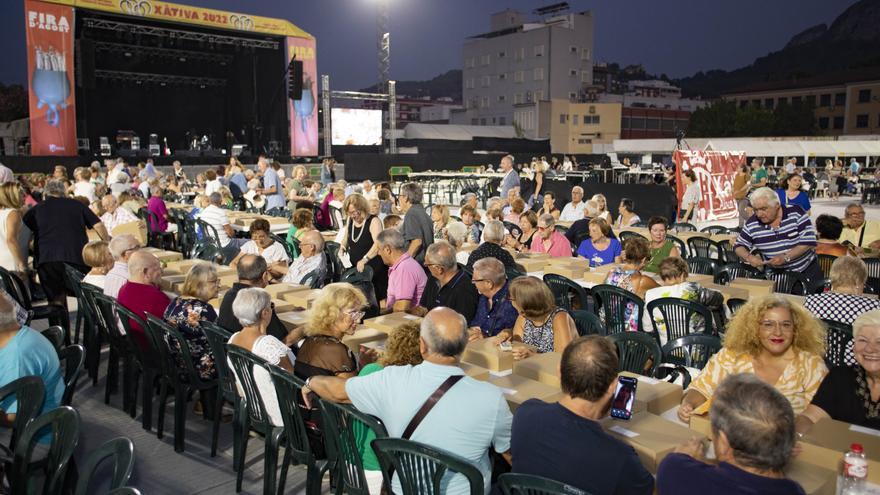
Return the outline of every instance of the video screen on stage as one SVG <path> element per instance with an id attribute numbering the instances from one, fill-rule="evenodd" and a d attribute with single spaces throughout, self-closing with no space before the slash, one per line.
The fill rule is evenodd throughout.
<path id="1" fill-rule="evenodd" d="M 339 108 L 333 108 L 331 112 L 332 126 L 332 145 L 382 145 L 382 110 Z"/>

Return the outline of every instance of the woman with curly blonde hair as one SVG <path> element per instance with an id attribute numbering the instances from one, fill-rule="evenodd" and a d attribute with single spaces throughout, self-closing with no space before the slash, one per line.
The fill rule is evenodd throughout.
<path id="1" fill-rule="evenodd" d="M 795 414 L 800 414 L 809 404 L 828 371 L 823 359 L 825 352 L 825 329 L 821 322 L 810 314 L 804 307 L 778 295 L 770 295 L 751 300 L 739 310 L 728 325 L 724 338 L 724 347 L 710 359 L 706 366 L 687 390 L 678 411 L 679 419 L 688 423 L 692 414 L 703 414 L 708 411 L 712 396 L 719 383 L 728 375 L 738 373 L 752 373 L 765 382 L 772 385 L 790 401 Z"/>

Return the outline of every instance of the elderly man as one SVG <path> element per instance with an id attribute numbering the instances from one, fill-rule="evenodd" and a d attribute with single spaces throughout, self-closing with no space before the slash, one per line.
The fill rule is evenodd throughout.
<path id="1" fill-rule="evenodd" d="M 407 251 L 411 257 L 420 263 L 424 261 L 424 257 L 427 247 L 434 241 L 433 223 L 422 204 L 423 194 L 421 186 L 416 183 L 407 183 L 402 186 L 398 199 L 401 211 L 405 214 L 402 229 L 405 240 L 408 244 Z"/>
<path id="2" fill-rule="evenodd" d="M 746 493 L 777 494 L 804 494 L 804 490 L 795 482 L 785 478 L 784 469 L 791 459 L 796 440 L 794 413 L 788 400 L 778 391 L 751 373 L 732 374 L 721 382 L 714 395 L 709 413 L 712 431 L 712 440 L 717 465 L 703 462 L 706 448 L 699 440 L 692 440 L 665 457 L 658 467 L 657 485 L 659 494 L 742 494 Z"/>
<path id="3" fill-rule="evenodd" d="M 106 229 L 111 232 L 118 226 L 124 224 L 138 221 L 137 217 L 125 208 L 120 208 L 116 197 L 111 194 L 107 194 L 101 200 L 101 204 L 105 212 L 100 218 Z"/>
<path id="4" fill-rule="evenodd" d="M 797 157 L 790 157 L 784 167 L 784 169 L 786 176 L 796 173 L 797 169 Z"/>
<path id="5" fill-rule="evenodd" d="M 505 174 L 501 181 L 499 194 L 502 198 L 506 198 L 510 190 L 515 187 L 520 188 L 520 179 L 519 175 L 513 167 L 514 163 L 514 158 L 510 155 L 506 155 L 500 160 L 499 171 Z"/>
<path id="6" fill-rule="evenodd" d="M 265 209 L 282 208 L 285 206 L 285 200 L 283 192 L 283 185 L 277 172 L 269 163 L 266 157 L 260 156 L 258 160 L 259 169 L 262 174 L 262 188 L 258 189 L 258 193 L 262 194 L 266 200 Z"/>
<path id="7" fill-rule="evenodd" d="M 476 340 L 488 337 L 497 337 L 499 342 L 509 339 L 512 335 L 512 330 L 519 314 L 509 299 L 508 283 L 504 266 L 501 262 L 494 258 L 485 258 L 476 262 L 473 267 L 472 282 L 480 295 L 477 305 L 476 314 L 469 323 L 469 340 Z"/>
<path id="8" fill-rule="evenodd" d="M 478 199 L 475 193 L 471 192 L 464 194 L 461 207 L 469 206 L 476 211 L 478 208 Z"/>
<path id="9" fill-rule="evenodd" d="M 365 198 L 369 200 L 378 199 L 378 193 L 376 189 L 370 180 L 364 180 L 361 185 L 362 190 L 362 194 Z"/>
<path id="10" fill-rule="evenodd" d="M 652 494 L 654 486 L 654 478 L 644 467 L 632 447 L 606 433 L 599 421 L 608 415 L 617 384 L 618 360 L 616 348 L 612 340 L 599 336 L 585 336 L 572 341 L 563 351 L 559 368 L 563 397 L 557 402 L 549 403 L 536 399 L 527 400 L 515 412 L 511 437 L 512 472 L 540 476 L 562 482 L 593 494 Z"/>
<path id="11" fill-rule="evenodd" d="M 303 392 L 314 392 L 323 399 L 338 402 L 349 402 L 362 412 L 378 417 L 385 426 L 390 437 L 403 437 L 405 433 L 410 433 L 406 438 L 457 454 L 477 466 L 483 475 L 484 493 L 489 493 L 491 478 L 491 465 L 488 455 L 489 447 L 503 454 L 509 449 L 511 420 L 511 413 L 500 389 L 490 383 L 478 381 L 466 376 L 458 365 L 468 341 L 464 318 L 451 309 L 440 307 L 430 311 L 422 322 L 419 346 L 424 362 L 415 366 L 391 366 L 366 376 L 346 379 L 328 376 L 313 376 L 307 380 Z M 443 481 L 443 493 L 450 495 L 463 495 L 471 493 L 466 479 L 460 475 L 453 475 Z M 422 421 L 413 425 L 416 414 L 430 400 L 434 405 Z M 391 483 L 394 493 L 402 492 L 396 475 Z"/>
<path id="12" fill-rule="evenodd" d="M 572 256 L 572 249 L 571 244 L 564 234 L 558 232 L 555 228 L 555 220 L 552 214 L 543 214 L 538 218 L 537 235 L 533 236 L 532 242 L 530 248 L 531 253 L 547 253 L 552 257 L 568 257 Z"/>
<path id="13" fill-rule="evenodd" d="M 579 220 L 584 217 L 584 210 L 587 204 L 582 201 L 584 194 L 583 189 L 579 186 L 572 187 L 571 196 L 571 201 L 564 206 L 559 218 L 560 221 L 573 222 Z"/>
<path id="14" fill-rule="evenodd" d="M 282 272 L 286 270 L 281 282 L 288 283 L 301 284 L 308 274 L 316 272 L 317 280 L 323 280 L 327 271 L 327 263 L 323 252 L 324 244 L 324 239 L 318 231 L 314 230 L 309 230 L 302 237 L 300 243 L 300 256 L 294 260 L 292 264 L 288 267 L 285 262 L 282 266 L 276 266 L 275 269 Z"/>
<path id="15" fill-rule="evenodd" d="M 867 247 L 874 249 L 880 249 L 880 223 L 876 220 L 866 220 L 865 211 L 862 205 L 858 203 L 850 203 L 845 210 L 845 217 L 843 218 L 844 228 L 838 241 L 842 243 L 847 242 L 860 249 Z"/>
<path id="16" fill-rule="evenodd" d="M 377 236 L 378 254 L 385 265 L 389 267 L 387 296 L 385 302 L 383 312 L 388 313 L 405 311 L 419 303 L 427 282 L 427 276 L 423 268 L 404 250 L 405 242 L 402 234 L 398 229 L 385 229 Z"/>
<path id="17" fill-rule="evenodd" d="M 483 242 L 480 246 L 473 250 L 468 258 L 467 267 L 473 267 L 476 262 L 482 259 L 491 257 L 501 261 L 506 268 L 515 269 L 515 262 L 511 253 L 504 249 L 501 245 L 504 239 L 506 232 L 502 222 L 495 220 L 490 220 L 485 225 L 482 236 Z"/>
<path id="18" fill-rule="evenodd" d="M 162 274 L 162 267 L 160 261 L 151 253 L 144 251 L 135 251 L 128 260 L 129 280 L 119 291 L 117 299 L 119 303 L 139 316 L 149 314 L 162 318 L 164 313 L 171 301 L 167 295 L 159 289 L 159 285 Z M 136 340 L 142 349 L 146 349 L 150 347 L 144 331 L 137 322 L 131 322 L 131 329 Z"/>
<path id="19" fill-rule="evenodd" d="M 220 326 L 234 333 L 240 331 L 242 327 L 233 311 L 233 304 L 239 291 L 245 288 L 265 288 L 268 284 L 270 276 L 266 262 L 261 256 L 249 254 L 241 257 L 237 265 L 238 282 L 234 283 L 230 289 L 225 293 L 221 302 L 216 323 Z M 291 347 L 303 337 L 300 329 L 289 332 L 278 317 L 273 306 L 272 315 L 266 333 L 284 342 Z"/>
<path id="20" fill-rule="evenodd" d="M 568 229 L 564 235 L 572 245 L 576 247 L 589 236 L 589 222 L 598 215 L 598 203 L 592 199 L 585 202 L 586 206 L 584 210 L 584 217 L 574 222 Z"/>
<path id="21" fill-rule="evenodd" d="M 114 260 L 114 267 L 106 274 L 104 288 L 104 294 L 117 299 L 121 287 L 127 283 L 129 278 L 129 270 L 128 263 L 131 255 L 139 249 L 140 245 L 137 239 L 132 234 L 125 234 L 114 237 L 109 243 L 109 249 Z"/>
<path id="22" fill-rule="evenodd" d="M 0 291 L 0 388 L 24 376 L 36 376 L 41 379 L 45 390 L 45 394 L 40 415 L 59 406 L 65 389 L 58 356 L 50 341 L 36 331 L 17 322 L 15 309 L 17 305 L 9 295 Z M 11 395 L 0 402 L 0 426 L 10 428 L 16 416 L 18 403 Z M 42 438 L 48 439 L 50 435 L 46 434 Z"/>
<path id="23" fill-rule="evenodd" d="M 221 208 L 222 202 L 222 197 L 220 193 L 214 192 L 209 197 L 209 205 L 197 214 L 196 218 L 202 220 L 216 229 L 217 236 L 217 240 L 227 262 L 235 258 L 241 248 L 248 240 L 235 238 L 235 230 L 231 227 L 229 219 L 225 209 Z M 211 233 L 202 233 L 209 235 Z"/>
<path id="24" fill-rule="evenodd" d="M 520 186 L 515 186 L 508 191 L 503 204 L 502 213 L 507 216 L 512 210 L 512 205 L 515 200 L 520 197 Z"/>
<path id="25" fill-rule="evenodd" d="M 463 315 L 468 322 L 474 317 L 479 294 L 469 277 L 457 266 L 455 249 L 448 241 L 440 240 L 431 245 L 428 249 L 424 264 L 428 269 L 431 276 L 428 281 L 418 306 L 411 308 L 406 312 L 420 316 L 424 316 L 429 310 L 439 306 L 448 307 Z"/>
<path id="26" fill-rule="evenodd" d="M 23 215 L 23 223 L 35 234 L 35 251 L 37 255 L 35 262 L 41 283 L 46 293 L 49 302 L 66 308 L 65 264 L 74 265 L 81 273 L 86 273 L 91 269 L 84 264 L 81 251 L 88 241 L 86 229 L 94 229 L 103 240 L 109 240 L 109 234 L 99 218 L 84 204 L 76 200 L 65 197 L 66 187 L 62 181 L 50 180 L 45 186 L 44 191 L 46 198 Z"/>
<path id="27" fill-rule="evenodd" d="M 815 253 L 817 242 L 816 234 L 809 218 L 799 206 L 782 206 L 778 196 L 772 189 L 765 187 L 756 190 L 750 196 L 750 202 L 755 213 L 746 222 L 735 243 L 735 252 L 741 260 L 756 267 L 763 267 L 767 265 L 776 269 L 801 272 L 812 280 L 824 278 Z"/>

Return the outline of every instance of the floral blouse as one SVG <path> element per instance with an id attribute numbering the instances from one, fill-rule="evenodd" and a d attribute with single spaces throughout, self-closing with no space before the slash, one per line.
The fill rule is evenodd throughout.
<path id="1" fill-rule="evenodd" d="M 174 299 L 165 311 L 164 318 L 169 324 L 175 326 L 187 341 L 193 361 L 201 378 L 205 380 L 212 380 L 217 378 L 217 373 L 214 366 L 214 358 L 204 332 L 200 327 L 199 322 L 203 321 L 216 322 L 217 315 L 213 307 L 209 304 L 199 300 L 179 297 Z M 183 360 L 178 356 L 179 348 L 176 341 L 168 340 L 169 344 L 180 367 L 185 368 Z"/>

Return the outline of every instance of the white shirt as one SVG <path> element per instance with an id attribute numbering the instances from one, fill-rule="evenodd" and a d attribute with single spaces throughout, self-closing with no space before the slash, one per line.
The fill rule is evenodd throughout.
<path id="1" fill-rule="evenodd" d="M 694 182 L 687 187 L 685 192 L 682 197 L 681 207 L 686 210 L 691 204 L 695 204 L 694 211 L 698 207 L 701 200 L 701 194 L 700 187 L 698 183 Z"/>
<path id="2" fill-rule="evenodd" d="M 785 170 L 787 174 L 791 174 L 795 172 L 796 170 L 796 164 L 791 162 L 787 162 L 785 166 Z"/>
<path id="3" fill-rule="evenodd" d="M 267 264 L 271 264 L 280 261 L 287 263 L 289 259 L 283 246 L 279 242 L 274 242 L 266 248 L 261 250 L 261 248 L 252 240 L 245 243 L 241 248 L 240 252 L 243 254 L 251 254 L 263 256 Z"/>
<path id="4" fill-rule="evenodd" d="M 209 195 L 215 192 L 219 192 L 223 186 L 219 179 L 211 180 L 206 182 L 205 187 L 205 195 Z"/>
<path id="5" fill-rule="evenodd" d="M 129 273 L 127 263 L 120 261 L 116 261 L 112 269 L 106 274 L 103 287 L 105 295 L 115 298 L 118 298 L 118 293 L 122 286 L 128 281 Z"/>
<path id="6" fill-rule="evenodd" d="M 576 204 L 571 203 L 571 202 L 565 205 L 560 215 L 559 220 L 573 222 L 584 218 L 584 211 L 586 207 L 586 203 L 582 201 Z"/>
<path id="7" fill-rule="evenodd" d="M 86 197 L 91 203 L 97 200 L 95 193 L 96 188 L 95 184 L 88 182 L 75 182 L 73 190 L 73 196 L 79 196 Z"/>
<path id="8" fill-rule="evenodd" d="M 306 275 L 317 269 L 325 267 L 323 253 L 307 257 L 301 256 L 295 259 L 293 263 L 289 266 L 288 271 L 282 279 L 282 283 L 300 284 Z M 323 278 L 323 273 L 319 273 L 319 278 Z"/>
<path id="9" fill-rule="evenodd" d="M 263 367 L 254 367 L 253 376 L 272 426 L 283 426 L 283 423 L 274 384 L 269 374 Z M 276 338 L 270 335 L 259 336 L 254 342 L 250 352 L 264 359 L 269 363 L 276 366 L 280 363 L 280 359 L 286 356 L 293 365 L 295 358 L 288 346 Z M 239 396 L 244 397 L 244 393 L 234 367 L 229 361 L 230 368 L 235 374 Z M 229 340 L 235 339 L 240 332 L 236 332 Z"/>
<path id="10" fill-rule="evenodd" d="M 84 283 L 88 283 L 102 289 L 105 287 L 106 275 L 94 275 L 88 274 L 84 276 L 83 281 Z"/>
<path id="11" fill-rule="evenodd" d="M 144 181 L 139 184 L 138 189 L 138 190 L 143 194 L 144 198 L 150 199 L 151 193 L 150 187 L 148 182 Z"/>
<path id="12" fill-rule="evenodd" d="M 202 220 L 216 229 L 219 241 L 221 245 L 220 247 L 224 247 L 229 243 L 230 239 L 223 227 L 230 224 L 226 211 L 212 204 L 199 212 L 195 217 Z"/>
<path id="13" fill-rule="evenodd" d="M 113 213 L 108 212 L 101 216 L 101 220 L 108 232 L 112 233 L 113 229 L 120 225 L 136 221 L 139 219 L 128 210 L 118 206 Z"/>

